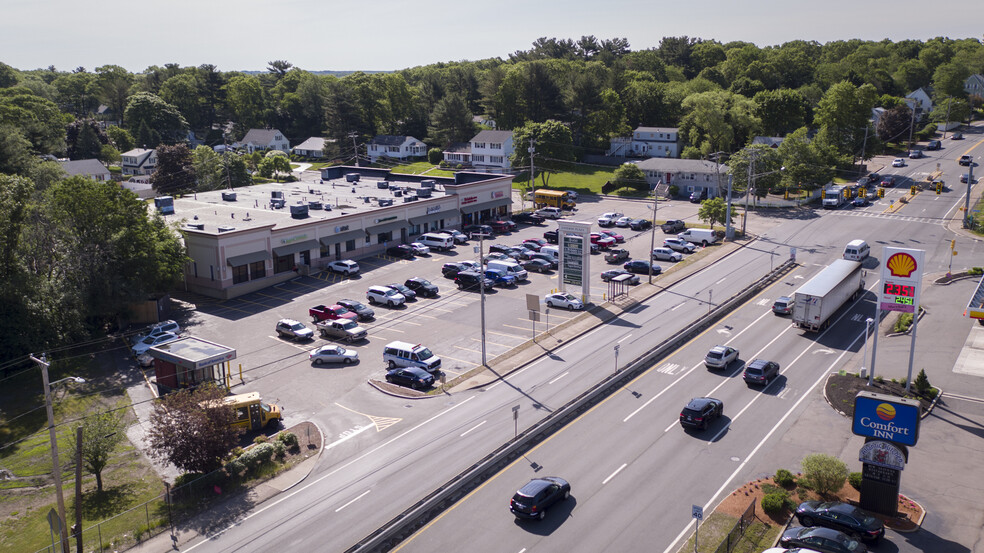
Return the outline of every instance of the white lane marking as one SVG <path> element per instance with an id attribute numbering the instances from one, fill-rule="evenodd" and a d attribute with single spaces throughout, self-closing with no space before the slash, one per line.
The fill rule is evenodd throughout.
<path id="1" fill-rule="evenodd" d="M 606 484 L 613 478 L 622 470 L 627 466 L 627 463 L 624 463 L 610 475 L 605 479 L 603 480 L 602 484 L 604 485 Z"/>
<path id="2" fill-rule="evenodd" d="M 526 548 L 524 548 L 522 549 L 517 553 L 524 553 L 528 550 Z"/>
<path id="3" fill-rule="evenodd" d="M 632 333 L 629 333 L 617 342 L 619 344 L 627 339 L 632 336 Z"/>
<path id="4" fill-rule="evenodd" d="M 201 545 L 208 543 L 218 536 L 267 510 L 272 508 L 300 493 L 304 492 L 313 486 L 371 455 L 444 415 L 466 404 L 477 396 L 472 395 L 456 404 L 398 435 L 341 465 L 306 485 L 261 508 L 219 531 L 202 537 L 202 542 L 186 547 L 185 551 L 190 551 Z"/>
<path id="5" fill-rule="evenodd" d="M 665 363 L 655 370 L 661 373 L 673 375 L 676 370 L 682 366 L 674 363 Z"/>
<path id="6" fill-rule="evenodd" d="M 354 498 L 334 511 L 337 513 L 345 508 L 363 497 L 368 494 L 372 490 L 367 490 L 355 498 Z"/>
<path id="7" fill-rule="evenodd" d="M 970 396 L 966 396 L 952 393 L 953 392 L 944 392 L 944 397 L 979 403 L 984 403 L 984 399 Z"/>
<path id="8" fill-rule="evenodd" d="M 343 437 L 336 441 L 323 447 L 324 452 L 336 446 L 341 444 L 355 436 L 369 429 L 374 427 L 374 425 L 365 425 L 367 426 L 357 427 L 357 428 L 348 430 L 342 433 Z"/>
<path id="9" fill-rule="evenodd" d="M 563 373 L 552 380 L 547 383 L 549 384 L 553 384 L 569 374 L 569 371 Z"/>
<path id="10" fill-rule="evenodd" d="M 671 423 L 665 430 L 664 428 L 664 433 L 668 432 L 672 429 L 679 424 L 680 421 L 678 420 Z"/>
<path id="11" fill-rule="evenodd" d="M 679 304 L 670 309 L 671 312 L 676 310 L 684 305 L 684 303 L 681 303 Z"/>
<path id="12" fill-rule="evenodd" d="M 724 282 L 727 278 L 728 277 L 724 277 L 719 280 L 715 282 L 715 285 Z"/>
<path id="13" fill-rule="evenodd" d="M 474 430 L 480 427 L 486 423 L 488 421 L 482 421 L 482 422 L 473 427 L 460 435 L 459 437 L 463 437 L 465 436 Z"/>
<path id="14" fill-rule="evenodd" d="M 631 413 L 622 422 L 626 422 L 657 399 L 675 385 L 684 379 L 688 375 L 699 367 L 704 366 L 702 361 L 684 373 L 676 380 L 671 383 L 665 388 Z M 767 315 L 771 315 L 771 311 L 767 311 L 725 343 L 725 345 L 729 344 L 742 335 L 743 333 L 751 328 Z"/>

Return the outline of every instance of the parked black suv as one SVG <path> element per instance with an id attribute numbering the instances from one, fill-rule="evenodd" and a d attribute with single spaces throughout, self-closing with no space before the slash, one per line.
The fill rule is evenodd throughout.
<path id="1" fill-rule="evenodd" d="M 404 285 L 418 294 L 418 295 L 428 297 L 436 297 L 439 291 L 438 287 L 427 280 L 419 277 L 414 277 L 405 281 Z"/>
<path id="2" fill-rule="evenodd" d="M 533 479 L 516 492 L 510 502 L 510 511 L 516 518 L 544 520 L 546 511 L 550 506 L 559 501 L 569 499 L 571 487 L 567 481 L 558 477 L 549 476 Z"/>
<path id="3" fill-rule="evenodd" d="M 408 245 L 402 245 L 393 246 L 386 249 L 386 254 L 390 256 L 405 259 L 413 259 L 415 255 L 413 249 Z"/>
<path id="4" fill-rule="evenodd" d="M 442 268 L 442 273 L 444 277 L 448 278 L 453 279 L 462 271 L 466 270 L 466 266 L 453 262 L 445 263 Z"/>
<path id="5" fill-rule="evenodd" d="M 760 359 L 756 359 L 749 363 L 746 367 L 743 374 L 744 381 L 748 384 L 759 384 L 765 387 L 778 375 L 780 367 L 776 362 Z"/>
<path id="6" fill-rule="evenodd" d="M 486 235 L 487 238 L 493 236 L 494 232 L 492 227 L 488 225 L 469 225 L 463 228 L 463 232 L 470 238 L 477 238 L 477 235 L 482 234 Z"/>
<path id="7" fill-rule="evenodd" d="M 545 218 L 535 214 L 528 212 L 522 212 L 513 215 L 512 220 L 517 223 L 523 223 L 527 224 L 538 225 L 542 224 L 545 220 Z"/>
<path id="8" fill-rule="evenodd" d="M 459 289 L 479 289 L 481 280 L 484 280 L 484 287 L 487 292 L 492 290 L 494 283 L 491 279 L 485 277 L 474 271 L 462 271 L 457 274 L 455 281 Z"/>

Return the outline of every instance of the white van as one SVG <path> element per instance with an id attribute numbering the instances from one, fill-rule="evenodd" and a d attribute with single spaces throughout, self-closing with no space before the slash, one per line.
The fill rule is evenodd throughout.
<path id="1" fill-rule="evenodd" d="M 705 247 L 710 244 L 715 243 L 719 240 L 712 230 L 708 229 L 690 228 L 678 234 L 677 237 L 692 243 L 699 244 Z"/>
<path id="2" fill-rule="evenodd" d="M 441 359 L 435 355 L 427 348 L 419 344 L 416 345 L 405 342 L 395 341 L 388 344 L 384 347 L 383 359 L 390 369 L 394 369 L 398 367 L 417 367 L 425 370 L 433 374 L 439 373 L 441 365 Z"/>
<path id="3" fill-rule="evenodd" d="M 442 233 L 425 233 L 418 237 L 417 242 L 425 245 L 433 249 L 438 250 L 447 251 L 455 247 L 453 238 L 451 235 Z"/>
<path id="4" fill-rule="evenodd" d="M 859 240 L 853 240 L 846 245 L 843 255 L 843 258 L 850 261 L 862 261 L 870 255 L 870 246 L 863 240 L 857 239 Z"/>
<path id="5" fill-rule="evenodd" d="M 543 246 L 538 252 L 545 254 L 553 258 L 554 261 L 559 263 L 560 259 L 559 252 L 559 247 L 555 246 Z"/>
<path id="6" fill-rule="evenodd" d="M 507 261 L 489 261 L 486 268 L 502 271 L 507 274 L 515 276 L 517 281 L 524 281 L 528 279 L 528 274 L 526 270 L 521 267 L 518 263 Z"/>

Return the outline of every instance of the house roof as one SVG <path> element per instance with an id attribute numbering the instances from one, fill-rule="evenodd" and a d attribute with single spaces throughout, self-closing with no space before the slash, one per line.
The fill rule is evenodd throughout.
<path id="1" fill-rule="evenodd" d="M 771 147 L 778 147 L 783 141 L 784 137 L 775 137 L 755 136 L 750 144 L 762 144 L 767 145 Z"/>
<path id="2" fill-rule="evenodd" d="M 483 130 L 470 140 L 473 142 L 500 143 L 505 142 L 512 137 L 512 131 L 492 130 Z"/>
<path id="3" fill-rule="evenodd" d="M 110 171 L 97 159 L 86 159 L 84 160 L 77 160 L 63 161 L 59 162 L 62 169 L 66 172 L 68 176 L 82 175 L 86 176 L 101 175 L 109 175 Z"/>
<path id="4" fill-rule="evenodd" d="M 126 152 L 120 155 L 127 157 L 134 157 L 138 158 L 138 163 L 140 163 L 154 151 L 153 149 L 148 149 L 136 148 Z"/>
<path id="5" fill-rule="evenodd" d="M 966 79 L 965 84 L 965 89 L 969 88 L 974 85 L 980 87 L 984 87 L 984 75 L 980 74 L 973 74 Z"/>
<path id="6" fill-rule="evenodd" d="M 400 146 L 404 144 L 408 141 L 419 141 L 413 137 L 409 136 L 383 135 L 376 135 L 371 141 L 372 144 L 387 146 Z"/>
<path id="7" fill-rule="evenodd" d="M 678 132 L 678 128 L 662 127 L 649 127 L 641 126 L 636 128 L 634 132 L 663 133 L 674 133 Z"/>
<path id="8" fill-rule="evenodd" d="M 717 173 L 718 167 L 713 161 L 655 157 L 643 160 L 635 164 L 643 171 L 648 171 L 678 173 L 682 172 L 697 173 Z M 728 171 L 728 166 L 721 164 L 720 169 L 722 175 Z"/>
<path id="9" fill-rule="evenodd" d="M 464 143 L 454 143 L 449 146 L 442 151 L 445 153 L 470 153 L 471 149 L 471 143 L 466 142 Z"/>
<path id="10" fill-rule="evenodd" d="M 919 94 L 920 92 L 927 97 L 931 98 L 933 89 L 927 86 L 928 87 L 922 87 L 911 92 L 905 97 L 912 98 Z"/>
<path id="11" fill-rule="evenodd" d="M 297 150 L 323 150 L 325 142 L 325 139 L 321 137 L 311 137 L 292 149 Z"/>
<path id="12" fill-rule="evenodd" d="M 257 145 L 269 145 L 275 141 L 276 136 L 280 135 L 282 137 L 283 135 L 278 129 L 250 129 L 240 142 L 244 144 L 250 143 Z"/>

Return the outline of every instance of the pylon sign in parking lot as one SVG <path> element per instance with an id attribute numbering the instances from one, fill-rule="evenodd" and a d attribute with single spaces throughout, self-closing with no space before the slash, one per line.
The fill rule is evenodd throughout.
<path id="1" fill-rule="evenodd" d="M 591 223 L 559 220 L 558 225 L 558 242 L 560 246 L 559 280 L 564 291 L 574 293 L 580 297 L 583 303 L 589 303 L 590 285 L 590 237 Z M 577 292 L 570 289 L 579 288 Z"/>
<path id="2" fill-rule="evenodd" d="M 884 247 L 885 261 L 881 269 L 881 277 L 882 285 L 879 291 L 879 307 L 883 310 L 896 311 L 906 313 L 914 313 L 920 297 L 923 268 L 924 250 L 919 250 Z"/>

